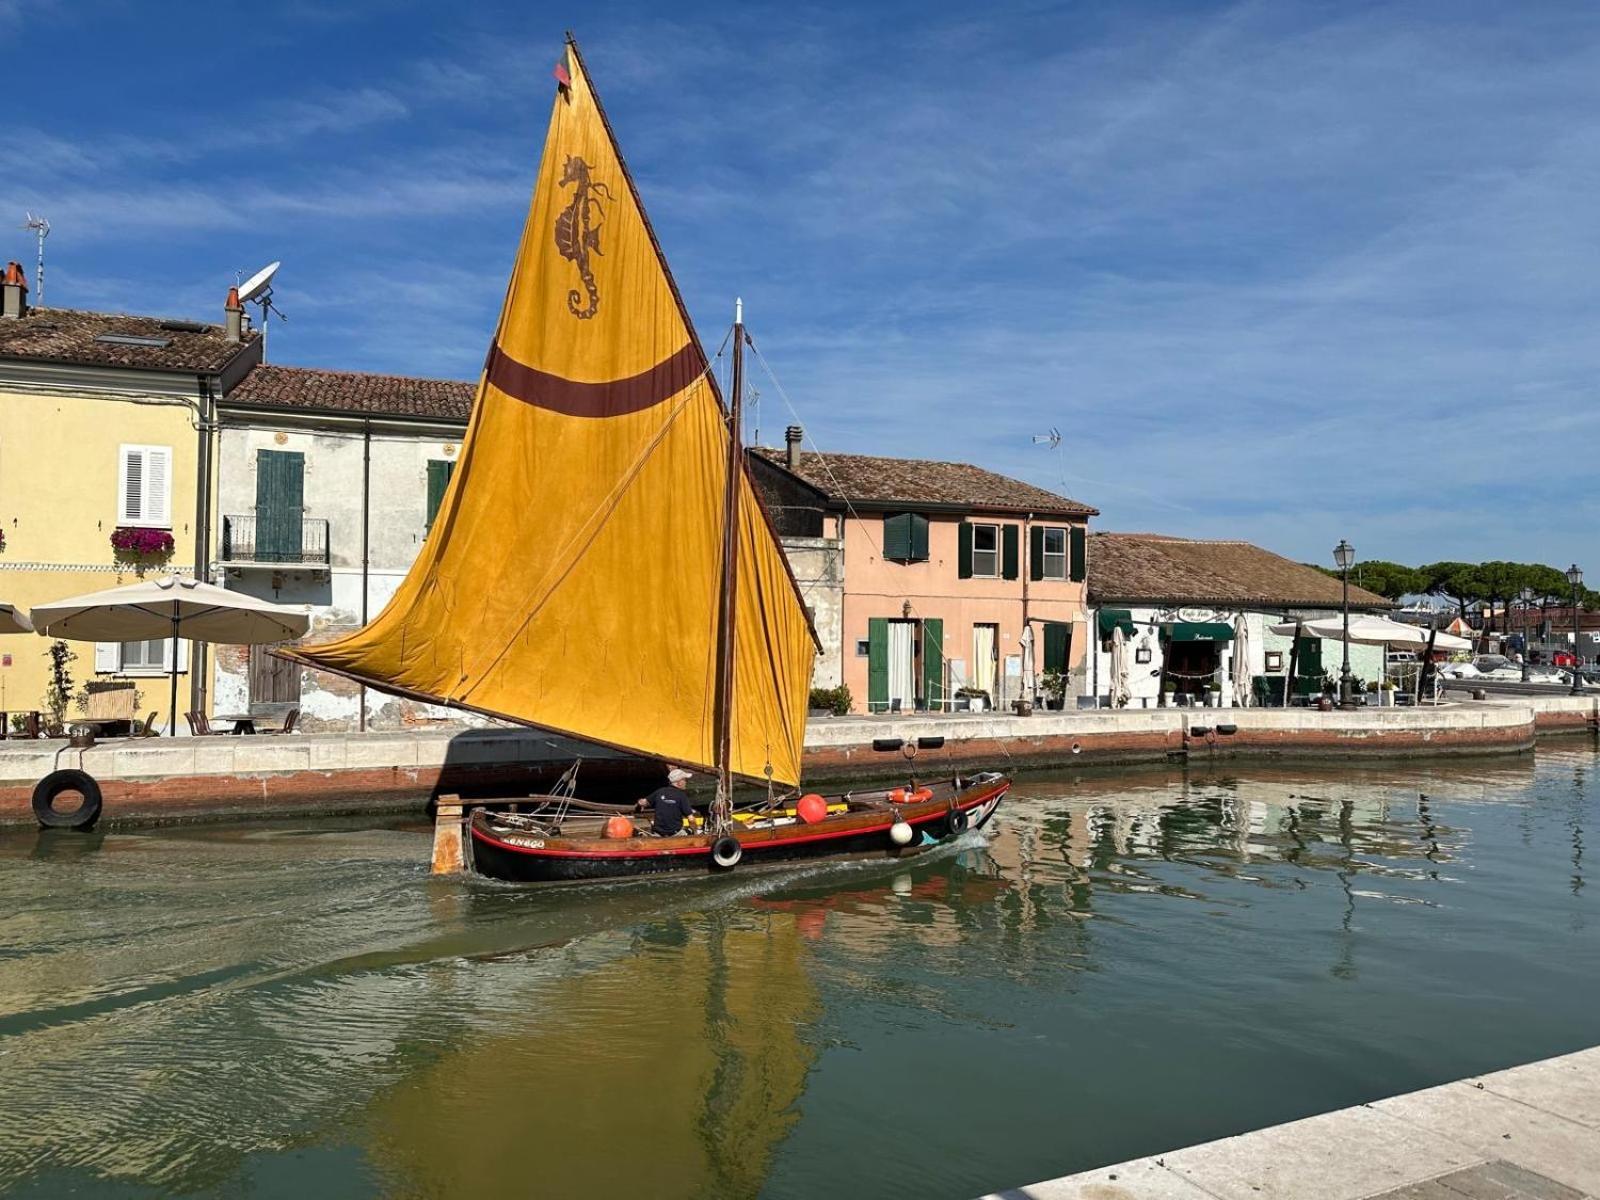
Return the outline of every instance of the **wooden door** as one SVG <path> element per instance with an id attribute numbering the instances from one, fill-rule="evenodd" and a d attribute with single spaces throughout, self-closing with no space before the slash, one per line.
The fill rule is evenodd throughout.
<path id="1" fill-rule="evenodd" d="M 301 668 L 296 664 L 274 657 L 265 646 L 251 646 L 249 662 L 249 697 L 252 708 L 258 704 L 281 703 L 298 705 L 301 695 Z"/>

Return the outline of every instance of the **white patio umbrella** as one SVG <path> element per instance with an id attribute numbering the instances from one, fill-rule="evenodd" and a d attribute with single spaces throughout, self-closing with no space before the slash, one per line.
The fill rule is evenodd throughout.
<path id="1" fill-rule="evenodd" d="M 1252 678 L 1250 668 L 1250 653 L 1249 628 L 1246 616 L 1241 613 L 1236 624 L 1232 660 L 1232 678 L 1235 704 L 1240 707 L 1248 707 L 1252 697 Z"/>
<path id="2" fill-rule="evenodd" d="M 1120 707 L 1126 703 L 1129 697 L 1129 676 L 1125 635 L 1119 626 L 1113 630 L 1111 641 L 1110 673 L 1111 677 L 1111 699 L 1113 708 Z"/>
<path id="3" fill-rule="evenodd" d="M 1035 636 L 1031 624 L 1025 624 L 1019 639 L 1021 650 L 1021 684 L 1023 696 L 1031 701 L 1035 698 L 1034 663 L 1034 644 Z"/>
<path id="4" fill-rule="evenodd" d="M 302 636 L 310 626 L 308 613 L 176 575 L 105 590 L 34 607 L 31 614 L 35 630 L 44 637 L 94 641 L 127 641 L 171 638 L 171 732 L 176 730 L 177 648 L 178 639 L 231 644 L 265 644 Z"/>
<path id="5" fill-rule="evenodd" d="M 17 634 L 33 632 L 34 628 L 26 612 L 7 602 L 0 602 L 0 634 Z"/>
<path id="6" fill-rule="evenodd" d="M 1351 616 L 1349 637 L 1352 644 L 1397 646 L 1416 649 L 1424 648 L 1429 642 L 1429 630 L 1371 615 Z M 1293 638 L 1298 627 L 1302 634 L 1337 641 L 1344 637 L 1342 617 L 1330 617 L 1298 623 L 1289 621 L 1269 626 L 1272 633 Z M 1451 651 L 1470 649 L 1472 644 L 1467 640 L 1439 631 L 1434 637 L 1434 649 Z"/>

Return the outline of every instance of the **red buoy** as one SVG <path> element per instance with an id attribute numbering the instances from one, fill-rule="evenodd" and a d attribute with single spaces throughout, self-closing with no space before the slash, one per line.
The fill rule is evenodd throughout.
<path id="1" fill-rule="evenodd" d="M 903 788 L 895 788 L 888 791 L 888 802 L 894 805 L 898 805 L 906 803 L 907 799 L 907 789 Z"/>
<path id="2" fill-rule="evenodd" d="M 635 833 L 635 828 L 632 821 L 628 817 L 619 814 L 612 816 L 608 819 L 604 828 L 604 836 L 609 839 L 624 839 L 633 837 Z"/>
<path id="3" fill-rule="evenodd" d="M 910 795 L 910 801 L 914 803 L 920 803 L 929 800 L 933 797 L 933 792 L 931 788 L 923 787 L 918 789 Z"/>
<path id="4" fill-rule="evenodd" d="M 806 823 L 816 823 L 824 819 L 827 814 L 827 803 L 823 796 L 814 793 L 802 796 L 797 805 L 797 812 L 801 820 Z"/>

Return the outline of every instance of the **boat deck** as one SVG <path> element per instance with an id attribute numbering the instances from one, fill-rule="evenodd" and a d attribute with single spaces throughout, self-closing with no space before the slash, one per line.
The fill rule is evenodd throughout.
<path id="1" fill-rule="evenodd" d="M 1403 1200 L 1577 1200 L 1600 1197 L 1600 1046 L 1580 1052 L 1159 1155 L 995 1193 L 985 1200 Z"/>

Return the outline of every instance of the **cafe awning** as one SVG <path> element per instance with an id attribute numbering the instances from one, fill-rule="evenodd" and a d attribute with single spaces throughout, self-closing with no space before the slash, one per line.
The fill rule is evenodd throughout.
<path id="1" fill-rule="evenodd" d="M 1102 639 L 1111 637 L 1115 630 L 1121 629 L 1125 637 L 1133 637 L 1138 631 L 1133 621 L 1131 610 L 1102 608 L 1098 612 L 1098 632 Z"/>
<path id="2" fill-rule="evenodd" d="M 1234 635 L 1233 626 L 1224 622 L 1174 622 L 1171 626 L 1170 641 L 1175 642 L 1225 642 L 1233 640 Z"/>

